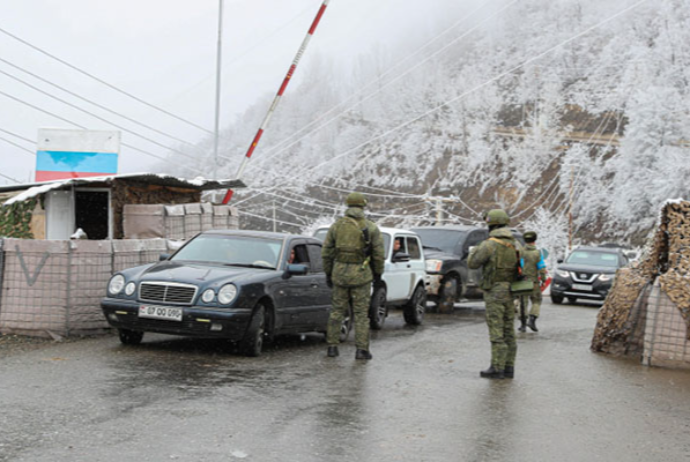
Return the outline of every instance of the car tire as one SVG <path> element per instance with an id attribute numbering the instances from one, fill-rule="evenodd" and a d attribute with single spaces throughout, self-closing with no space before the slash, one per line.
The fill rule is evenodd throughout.
<path id="1" fill-rule="evenodd" d="M 563 303 L 564 297 L 563 295 L 555 295 L 553 294 L 549 297 L 551 297 L 551 301 L 555 304 L 559 305 Z"/>
<path id="2" fill-rule="evenodd" d="M 265 330 L 265 323 L 266 319 L 264 306 L 262 304 L 258 304 L 255 309 L 251 320 L 244 337 L 240 342 L 240 351 L 246 356 L 253 357 L 257 357 L 261 355 L 263 345 Z"/>
<path id="3" fill-rule="evenodd" d="M 119 337 L 122 344 L 129 345 L 137 345 L 141 343 L 143 339 L 144 332 L 134 331 L 127 329 L 118 329 Z"/>
<path id="4" fill-rule="evenodd" d="M 341 344 L 342 343 L 346 342 L 352 329 L 354 322 L 354 314 L 352 306 L 350 305 L 341 325 L 339 340 Z"/>
<path id="5" fill-rule="evenodd" d="M 453 312 L 455 302 L 458 297 L 458 287 L 460 287 L 460 282 L 456 276 L 451 275 L 446 277 L 445 277 L 441 284 L 441 287 L 439 291 L 437 306 L 438 306 L 438 311 L 442 313 L 449 313 Z"/>
<path id="6" fill-rule="evenodd" d="M 568 300 L 570 304 L 576 304 L 577 300 L 577 298 L 575 297 L 568 297 Z"/>
<path id="7" fill-rule="evenodd" d="M 404 317 L 406 323 L 412 325 L 421 325 L 425 314 L 427 298 L 425 289 L 421 286 L 417 286 L 410 300 L 407 305 L 405 305 L 403 313 Z"/>
<path id="8" fill-rule="evenodd" d="M 385 287 L 381 287 L 375 290 L 371 298 L 370 309 L 369 313 L 370 327 L 373 330 L 381 330 L 385 322 L 387 315 L 387 308 L 386 299 L 387 293 Z"/>

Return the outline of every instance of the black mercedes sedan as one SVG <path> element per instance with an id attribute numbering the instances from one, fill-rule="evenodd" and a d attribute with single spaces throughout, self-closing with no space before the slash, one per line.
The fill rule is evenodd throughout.
<path id="1" fill-rule="evenodd" d="M 561 304 L 566 296 L 570 303 L 575 303 L 579 299 L 594 301 L 602 301 L 606 299 L 618 269 L 629 264 L 628 258 L 621 249 L 600 247 L 582 247 L 575 248 L 564 262 L 560 261 L 553 277 L 550 296 L 552 301 L 557 304 Z"/>
<path id="2" fill-rule="evenodd" d="M 121 342 L 125 344 L 139 344 L 145 332 L 151 332 L 209 338 L 223 338 L 238 343 L 244 354 L 255 357 L 261 354 L 263 342 L 277 335 L 316 331 L 325 333 L 331 307 L 331 291 L 327 286 L 321 258 L 321 242 L 313 238 L 279 233 L 228 230 L 203 232 L 192 239 L 171 256 L 163 254 L 159 262 L 127 269 L 114 275 L 108 284 L 107 295 L 100 303 L 108 324 L 118 329 Z M 352 315 L 344 320 L 341 336 L 343 341 L 350 331 Z"/>

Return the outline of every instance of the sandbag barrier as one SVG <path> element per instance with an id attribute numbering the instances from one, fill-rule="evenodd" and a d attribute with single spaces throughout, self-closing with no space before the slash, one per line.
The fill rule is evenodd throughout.
<path id="1" fill-rule="evenodd" d="M 690 368 L 690 202 L 680 200 L 667 202 L 662 209 L 659 225 L 641 260 L 635 267 L 619 270 L 613 287 L 599 313 L 591 347 L 594 351 L 638 358 L 644 365 Z"/>
<path id="2" fill-rule="evenodd" d="M 173 253 L 181 243 L 161 239 L 139 240 L 107 240 L 103 241 L 85 240 L 57 241 L 42 240 L 0 239 L 0 333 L 49 337 L 80 335 L 90 335 L 107 332 L 108 326 L 101 312 L 100 301 L 106 292 L 106 286 L 112 274 L 123 269 L 158 261 L 160 253 Z"/>

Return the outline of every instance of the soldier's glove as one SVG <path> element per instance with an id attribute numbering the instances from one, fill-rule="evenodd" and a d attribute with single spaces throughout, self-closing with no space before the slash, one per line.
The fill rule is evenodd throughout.
<path id="1" fill-rule="evenodd" d="M 375 290 L 383 286 L 382 276 L 380 274 L 374 274 L 373 277 L 373 286 Z"/>
<path id="2" fill-rule="evenodd" d="M 326 281 L 327 286 L 332 289 L 333 288 L 333 284 L 331 276 L 327 276 Z"/>

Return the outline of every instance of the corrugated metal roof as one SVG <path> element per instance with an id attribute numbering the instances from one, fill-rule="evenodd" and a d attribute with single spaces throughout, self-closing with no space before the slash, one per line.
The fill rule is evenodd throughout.
<path id="1" fill-rule="evenodd" d="M 18 192 L 2 205 L 8 205 L 12 203 L 22 201 L 50 191 L 75 186 L 81 186 L 96 183 L 112 183 L 116 181 L 137 182 L 142 184 L 186 188 L 202 191 L 220 189 L 236 189 L 246 187 L 241 180 L 226 179 L 222 180 L 213 180 L 202 178 L 197 178 L 189 180 L 165 174 L 135 173 L 131 174 L 122 174 L 97 177 L 77 178 L 45 182 L 4 186 L 0 186 L 0 193 Z"/>

